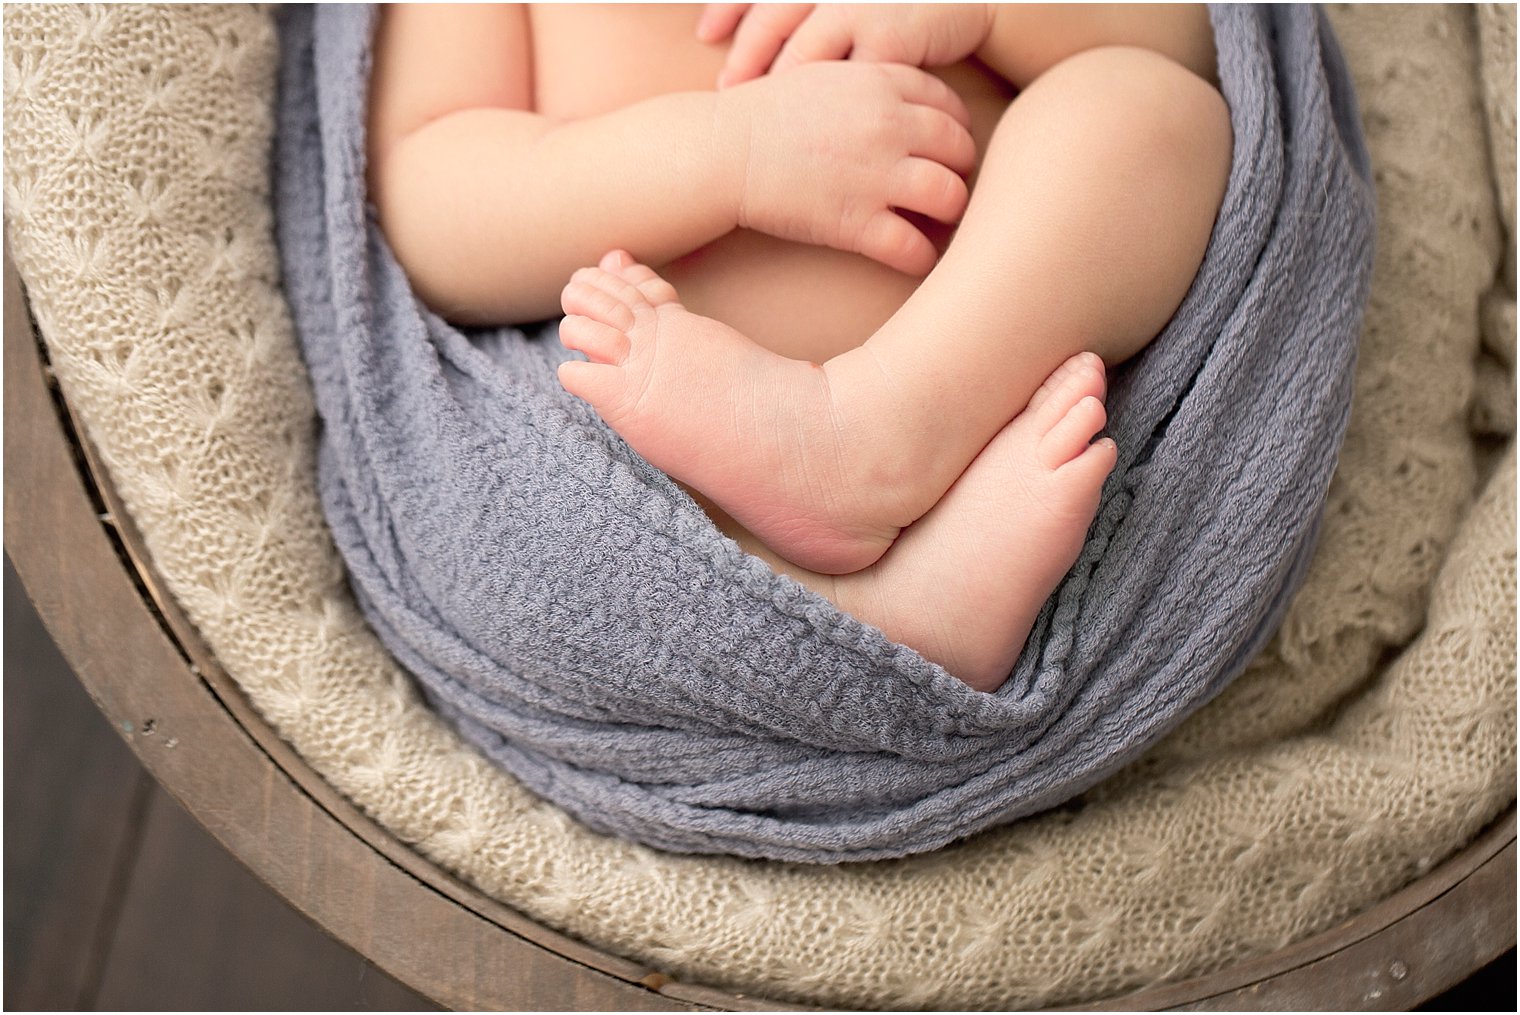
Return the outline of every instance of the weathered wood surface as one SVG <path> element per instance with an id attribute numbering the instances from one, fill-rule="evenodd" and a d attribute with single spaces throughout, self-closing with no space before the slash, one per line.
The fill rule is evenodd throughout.
<path id="1" fill-rule="evenodd" d="M 309 924 L 266 888 L 213 841 L 164 792 L 157 791 L 148 804 L 135 873 L 121 901 L 120 917 L 102 970 L 95 1005 L 98 1009 L 127 1011 L 160 1008 L 209 1011 L 233 1009 L 296 1010 L 426 1010 L 434 1007 Z"/>
<path id="2" fill-rule="evenodd" d="M 145 765 L 225 847 L 317 923 L 426 996 L 452 1008 L 678 1010 L 700 1005 L 760 1010 L 792 1007 L 654 977 L 659 993 L 637 985 L 654 971 L 547 930 L 435 868 L 361 814 L 321 779 L 259 719 L 161 587 L 136 535 L 98 465 L 76 469 L 66 424 L 54 411 L 12 271 L 7 261 L 5 359 L 7 528 L 27 537 L 6 543 L 54 636 L 92 696 L 115 726 L 153 718 L 156 736 L 126 735 Z M 1141 991 L 1099 1008 L 1335 1006 L 1316 999 L 1346 996 L 1346 988 L 1386 968 L 1404 1005 L 1426 999 L 1514 945 L 1514 809 L 1494 830 L 1450 863 L 1356 920 L 1288 949 L 1202 978 Z M 92 492 L 114 516 L 115 539 L 98 518 Z M 133 582 L 139 576 L 160 609 L 162 622 Z M 1410 939 L 1424 942 L 1418 962 L 1408 960 Z M 1406 971 L 1394 978 L 1394 960 Z"/>
<path id="3" fill-rule="evenodd" d="M 5 1007 L 10 1010 L 431 1010 L 431 1004 L 297 914 L 215 843 L 153 780 L 95 707 L 47 635 L 7 560 L 5 571 L 6 794 Z"/>
<path id="4" fill-rule="evenodd" d="M 119 740 L 99 735 L 103 721 L 49 640 L 29 628 L 36 622 L 7 565 L 5 581 L 4 625 L 5 903 L 4 1007 L 9 1010 L 90 1008 L 100 980 L 104 942 L 115 919 L 114 907 L 135 845 L 135 828 L 154 784 Z"/>

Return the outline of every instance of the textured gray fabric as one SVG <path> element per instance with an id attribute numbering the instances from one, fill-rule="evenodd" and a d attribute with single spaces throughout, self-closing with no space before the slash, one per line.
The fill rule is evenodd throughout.
<path id="1" fill-rule="evenodd" d="M 995 694 L 981 694 L 738 550 L 667 477 L 650 467 L 558 384 L 553 368 L 567 356 L 548 325 L 536 336 L 511 329 L 461 333 L 415 301 L 364 200 L 363 136 L 372 9 L 289 7 L 282 12 L 283 60 L 276 159 L 278 225 L 285 281 L 323 419 L 319 469 L 327 515 L 367 618 L 442 714 L 500 765 L 590 826 L 673 850 L 823 862 L 904 856 L 1063 801 L 1117 768 L 1219 690 L 1268 639 L 1307 561 L 1349 407 L 1354 348 L 1370 272 L 1373 202 L 1350 84 L 1324 19 L 1314 8 L 1214 8 L 1221 78 L 1236 137 L 1230 184 L 1201 272 L 1168 329 L 1113 380 L 1109 426 L 1121 453 L 1082 555 L 1044 609 L 1010 680 Z"/>

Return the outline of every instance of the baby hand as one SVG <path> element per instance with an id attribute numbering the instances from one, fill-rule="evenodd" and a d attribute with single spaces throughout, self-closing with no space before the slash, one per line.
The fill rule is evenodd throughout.
<path id="1" fill-rule="evenodd" d="M 806 64 L 785 75 L 770 75 L 718 93 L 722 119 L 737 160 L 738 225 L 785 239 L 859 253 L 908 274 L 924 275 L 939 257 L 933 242 L 894 209 L 915 212 L 948 224 L 959 220 L 969 197 L 963 176 L 973 169 L 976 153 L 965 105 L 945 83 L 923 71 L 903 65 L 829 62 Z"/>
<path id="2" fill-rule="evenodd" d="M 934 67 L 952 64 L 974 53 L 990 34 L 995 11 L 989 4 L 930 4 L 907 5 L 811 4 L 707 4 L 697 28 L 698 38 L 707 43 L 719 42 L 733 34 L 734 40 L 718 80 L 719 89 L 753 79 L 769 70 L 774 73 L 808 62 L 843 59 L 904 64 L 919 67 Z"/>

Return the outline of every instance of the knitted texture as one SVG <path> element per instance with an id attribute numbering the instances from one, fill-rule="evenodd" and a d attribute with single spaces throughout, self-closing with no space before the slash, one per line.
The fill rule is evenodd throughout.
<path id="1" fill-rule="evenodd" d="M 1514 6 L 1481 4 L 1476 7 L 1480 61 L 1479 69 L 1493 177 L 1503 222 L 1514 226 L 1517 172 L 1515 138 L 1516 108 L 1516 51 Z M 1498 438 L 1516 431 L 1516 397 L 1514 343 L 1505 339 L 1516 332 L 1516 244 L 1513 228 L 1509 229 L 1499 284 L 1483 297 L 1482 309 L 1484 345 L 1477 372 L 1477 388 L 1472 408 L 1472 423 L 1476 432 Z"/>
<path id="2" fill-rule="evenodd" d="M 1371 264 L 1373 193 L 1349 81 L 1320 14 L 1313 7 L 1222 7 L 1213 12 L 1221 88 L 1231 108 L 1235 155 L 1220 214 L 1195 282 L 1162 335 L 1114 376 L 1107 427 L 1121 450 L 1081 556 L 1041 613 L 1014 673 L 994 696 L 978 692 L 738 550 L 673 482 L 640 460 L 554 373 L 567 354 L 557 341 L 512 330 L 469 338 L 421 306 L 366 205 L 364 161 L 372 7 L 287 7 L 276 152 L 278 232 L 291 306 L 323 419 L 319 478 L 325 509 L 367 618 L 445 716 L 506 770 L 592 827 L 672 850 L 832 863 L 920 852 L 1066 800 L 1139 753 L 1234 678 L 1274 629 L 1305 568 L 1349 408 L 1355 347 Z"/>
<path id="3" fill-rule="evenodd" d="M 266 177 L 277 43 L 266 13 L 256 8 L 14 6 L 4 10 L 5 200 L 10 242 L 62 385 L 140 528 L 159 574 L 259 710 L 328 780 L 416 850 L 540 921 L 687 979 L 832 1006 L 996 1008 L 1080 1001 L 1211 970 L 1305 937 L 1371 905 L 1454 851 L 1513 799 L 1515 772 L 1515 463 L 1508 437 L 1474 506 L 1478 459 L 1470 426 L 1478 356 L 1514 364 L 1513 297 L 1496 280 L 1503 244 L 1493 190 L 1471 10 L 1454 7 L 1332 9 L 1356 83 L 1378 183 L 1379 229 L 1373 286 L 1359 354 L 1353 412 L 1312 567 L 1277 636 L 1240 679 L 1142 759 L 1071 806 L 911 860 L 823 867 L 670 855 L 591 833 L 493 767 L 434 718 L 358 616 L 317 504 L 312 400 L 277 286 Z M 1514 154 L 1514 133 L 1492 138 L 1494 152 Z"/>

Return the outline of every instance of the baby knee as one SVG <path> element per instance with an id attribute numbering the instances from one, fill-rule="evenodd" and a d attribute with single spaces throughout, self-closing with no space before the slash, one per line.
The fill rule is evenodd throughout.
<path id="1" fill-rule="evenodd" d="M 1232 147 L 1232 134 L 1228 107 L 1217 87 L 1169 58 L 1146 48 L 1127 46 L 1101 46 L 1078 53 L 1049 69 L 1032 87 L 1061 93 L 1060 102 L 1094 130 L 1101 130 L 1114 146 L 1113 157 L 1185 168 L 1213 178 L 1227 175 Z"/>
<path id="2" fill-rule="evenodd" d="M 1037 105 L 1061 123 L 1081 125 L 1093 137 L 1102 138 L 1112 157 L 1120 160 L 1157 158 L 1173 165 L 1180 158 L 1200 166 L 1229 168 L 1231 144 L 1230 111 L 1218 89 L 1185 67 L 1153 50 L 1135 46 L 1097 46 L 1068 57 L 1039 76 L 1017 99 L 1032 113 Z"/>

